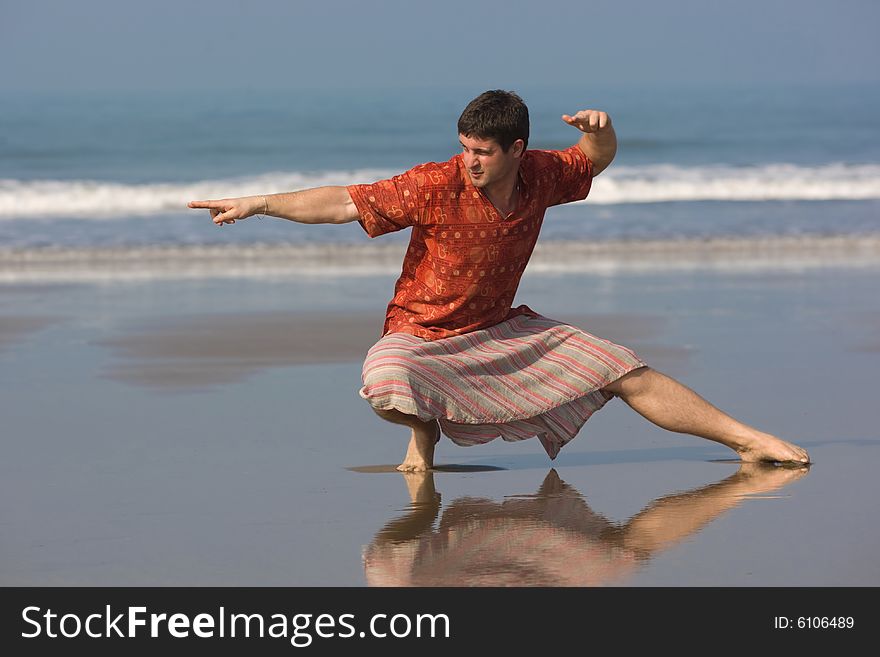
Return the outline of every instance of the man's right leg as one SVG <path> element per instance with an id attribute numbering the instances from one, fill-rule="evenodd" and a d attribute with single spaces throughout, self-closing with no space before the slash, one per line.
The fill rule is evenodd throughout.
<path id="1" fill-rule="evenodd" d="M 405 414 L 395 409 L 385 410 L 380 410 L 373 408 L 374 412 L 382 418 L 390 422 L 407 426 L 413 429 L 405 460 L 396 468 L 401 471 L 417 471 L 422 472 L 432 469 L 435 446 L 440 437 L 440 427 L 436 419 L 425 423 L 415 416 Z"/>
<path id="2" fill-rule="evenodd" d="M 648 367 L 642 367 L 628 373 L 603 389 L 621 398 L 632 408 L 648 420 L 667 430 L 694 435 L 724 444 L 738 453 L 743 461 L 771 461 L 809 463 L 809 455 L 803 448 L 747 425 L 724 413 L 689 388 L 669 377 Z"/>

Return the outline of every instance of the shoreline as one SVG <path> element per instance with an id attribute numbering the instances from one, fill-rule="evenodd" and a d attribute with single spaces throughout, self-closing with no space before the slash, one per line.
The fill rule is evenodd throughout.
<path id="1" fill-rule="evenodd" d="M 0 284 L 46 283 L 129 282 L 178 279 L 283 277 L 294 275 L 346 276 L 398 274 L 407 242 L 381 244 L 325 243 L 180 246 L 141 246 L 17 249 L 0 249 Z M 696 270 L 749 271 L 797 270 L 829 267 L 856 268 L 877 266 L 880 262 L 880 233 L 860 236 L 824 236 L 648 240 L 568 241 L 538 242 L 526 271 L 534 273 L 623 273 Z"/>

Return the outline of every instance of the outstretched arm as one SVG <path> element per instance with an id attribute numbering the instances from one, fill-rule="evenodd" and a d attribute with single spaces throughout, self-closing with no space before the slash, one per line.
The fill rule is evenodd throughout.
<path id="1" fill-rule="evenodd" d="M 573 115 L 562 115 L 563 121 L 579 129 L 584 133 L 577 145 L 593 163 L 593 176 L 597 175 L 610 165 L 615 156 L 617 149 L 617 138 L 609 116 L 606 112 L 595 110 L 582 110 Z"/>
<path id="2" fill-rule="evenodd" d="M 307 224 L 330 223 L 342 224 L 356 220 L 359 215 L 356 207 L 346 187 L 340 186 L 324 186 L 295 192 L 214 200 L 190 201 L 187 207 L 196 209 L 201 208 L 209 209 L 214 223 L 220 225 L 227 223 L 232 224 L 236 221 L 258 214 L 273 216 Z"/>

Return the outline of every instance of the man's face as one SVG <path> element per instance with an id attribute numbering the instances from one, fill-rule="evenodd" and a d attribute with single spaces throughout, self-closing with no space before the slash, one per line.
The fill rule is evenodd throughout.
<path id="1" fill-rule="evenodd" d="M 505 152 L 495 140 L 487 140 L 476 137 L 470 137 L 460 134 L 459 139 L 461 144 L 464 163 L 474 187 L 485 188 L 503 181 L 516 174 L 523 150 L 523 140 L 518 140 Z"/>

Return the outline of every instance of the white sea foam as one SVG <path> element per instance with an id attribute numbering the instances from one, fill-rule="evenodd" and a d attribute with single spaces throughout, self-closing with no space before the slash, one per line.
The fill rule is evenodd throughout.
<path id="1" fill-rule="evenodd" d="M 300 279 L 305 276 L 352 278 L 367 275 L 398 276 L 407 244 L 256 244 L 248 245 L 151 247 L 0 249 L 0 284 L 51 283 L 117 283 L 162 280 L 259 278 L 264 279 Z M 880 268 L 880 234 L 856 236 L 739 238 L 588 242 L 571 241 L 538 243 L 526 273 L 539 274 L 589 273 L 599 275 L 667 271 L 715 271 L 730 272 L 801 271 L 823 268 Z"/>
<path id="2" fill-rule="evenodd" d="M 838 163 L 814 167 L 785 164 L 768 164 L 750 167 L 714 166 L 684 167 L 672 165 L 616 166 L 603 173 L 596 181 L 588 202 L 595 204 L 646 203 L 706 201 L 783 201 L 864 200 L 880 198 L 880 164 L 853 165 Z M 373 169 L 347 171 L 307 172 L 277 172 L 251 177 L 209 180 L 196 182 L 127 184 L 89 180 L 30 180 L 0 179 L 0 219 L 77 217 L 91 220 L 187 211 L 186 205 L 189 200 L 222 198 L 289 191 L 324 185 L 341 185 L 374 181 L 394 175 L 397 171 Z"/>
<path id="3" fill-rule="evenodd" d="M 708 166 L 687 168 L 673 165 L 655 165 L 643 167 L 618 167 L 602 174 L 590 196 L 590 202 L 604 204 L 627 203 L 649 203 L 679 201 L 769 201 L 795 200 L 808 201 L 833 200 L 863 200 L 880 198 L 880 164 L 851 165 L 836 163 L 814 167 L 808 167 L 789 164 L 768 164 L 750 167 Z"/>

